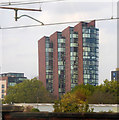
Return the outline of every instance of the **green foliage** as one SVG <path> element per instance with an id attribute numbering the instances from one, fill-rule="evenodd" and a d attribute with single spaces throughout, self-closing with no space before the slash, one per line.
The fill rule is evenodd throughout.
<path id="1" fill-rule="evenodd" d="M 2 104 L 5 104 L 6 103 L 4 99 L 2 99 Z"/>
<path id="2" fill-rule="evenodd" d="M 98 86 L 97 87 L 93 94 L 88 98 L 89 103 L 102 104 L 112 104 L 113 103 L 114 104 L 119 103 L 118 99 L 119 95 L 119 93 L 117 92 L 119 88 L 119 83 L 116 82 L 118 81 L 110 81 L 106 80 L 103 82 L 105 83 Z"/>
<path id="3" fill-rule="evenodd" d="M 88 103 L 97 104 L 106 104 L 119 103 L 119 101 L 117 101 L 119 97 L 119 91 L 118 93 L 119 87 L 119 83 L 116 82 L 118 81 L 110 81 L 106 80 L 103 82 L 105 83 L 98 86 L 93 86 L 88 84 L 86 85 L 79 85 L 74 88 L 73 88 L 71 92 L 66 94 L 63 96 L 62 96 L 61 100 L 57 101 L 55 101 L 54 108 L 54 112 L 93 112 L 93 108 L 89 109 L 89 107 Z M 111 112 L 110 110 L 109 112 Z"/>
<path id="4" fill-rule="evenodd" d="M 14 86 L 10 86 L 7 91 L 7 94 L 5 98 L 5 102 L 8 103 L 12 103 L 10 102 L 15 103 L 34 103 L 38 102 L 36 103 L 41 102 L 53 102 L 54 100 L 54 96 L 49 93 L 45 88 L 42 83 L 43 82 L 41 82 L 35 78 L 30 80 L 25 80 L 24 82 L 17 84 Z"/>
<path id="5" fill-rule="evenodd" d="M 32 108 L 31 112 L 40 112 L 39 109 L 35 108 Z"/>
<path id="6" fill-rule="evenodd" d="M 114 80 L 110 81 L 106 80 L 103 82 L 105 83 L 98 86 L 94 86 L 89 84 L 85 85 L 81 84 L 83 85 L 79 85 L 72 89 L 71 93 L 74 94 L 76 94 L 77 97 L 80 97 L 81 100 L 86 101 L 91 104 L 114 104 L 119 103 L 119 83 L 116 81 L 112 81 Z"/>
<path id="7" fill-rule="evenodd" d="M 117 102 L 113 95 L 108 92 L 103 92 L 98 89 L 93 93 L 93 95 L 88 98 L 88 102 L 91 104 L 109 104 L 116 103 Z"/>
<path id="8" fill-rule="evenodd" d="M 84 101 L 80 99 L 80 98 L 75 95 L 77 94 L 66 93 L 68 94 L 66 94 L 63 96 L 62 96 L 61 100 L 57 101 L 55 101 L 55 103 L 53 107 L 54 107 L 54 112 L 92 112 L 93 110 L 94 109 L 89 109 L 89 105 Z"/>
<path id="9" fill-rule="evenodd" d="M 119 86 L 119 83 L 118 85 L 117 81 L 112 80 L 112 81 L 105 80 L 103 85 L 102 83 L 101 85 L 97 87 L 102 91 L 105 92 L 110 92 L 108 93 L 113 94 L 117 96 L 117 90 Z"/>
<path id="10" fill-rule="evenodd" d="M 97 87 L 89 84 L 85 85 L 81 84 L 82 85 L 79 85 L 73 88 L 71 92 L 71 93 L 76 95 L 76 97 L 77 97 L 84 101 L 88 101 L 88 99 L 93 93 L 96 89 Z"/>
<path id="11" fill-rule="evenodd" d="M 80 90 L 81 89 L 86 90 L 91 92 L 89 94 L 85 94 L 87 95 L 92 94 L 96 88 L 97 87 L 89 84 L 86 85 L 82 84 L 80 85 L 78 85 L 73 88 L 71 92 L 72 93 L 73 93 Z"/>

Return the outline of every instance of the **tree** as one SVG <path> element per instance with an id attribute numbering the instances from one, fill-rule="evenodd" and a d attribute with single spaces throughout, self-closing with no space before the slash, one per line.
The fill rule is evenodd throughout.
<path id="1" fill-rule="evenodd" d="M 76 95 L 76 97 L 91 104 L 102 104 L 100 103 L 104 104 L 119 103 L 119 82 L 112 80 L 113 81 L 108 81 L 107 79 L 103 82 L 105 83 L 97 86 L 94 86 L 89 84 L 85 85 L 81 84 L 83 85 L 78 85 L 72 89 L 71 93 Z"/>
<path id="2" fill-rule="evenodd" d="M 81 84 L 76 86 L 72 89 L 72 91 L 70 92 L 80 91 L 80 89 L 84 89 L 90 91 L 90 95 L 91 94 L 95 91 L 96 88 L 97 87 L 89 84 L 83 85 L 85 84 Z"/>
<path id="3" fill-rule="evenodd" d="M 87 102 L 84 101 L 77 97 L 75 94 L 68 93 L 66 94 L 63 96 L 62 96 L 61 100 L 57 101 L 55 101 L 54 108 L 54 112 L 91 112 L 94 110 L 90 109 L 89 108 L 89 104 L 88 106 Z"/>
<path id="4" fill-rule="evenodd" d="M 89 103 L 93 103 L 97 104 L 95 103 L 99 104 L 101 103 L 104 104 L 110 104 L 119 103 L 119 99 L 118 101 L 119 95 L 119 91 L 118 93 L 119 87 L 119 83 L 118 82 L 113 80 L 112 81 L 108 81 L 107 79 L 103 82 L 105 83 L 98 86 L 97 87 L 93 94 L 88 98 Z"/>
<path id="5" fill-rule="evenodd" d="M 96 88 L 97 87 L 89 84 L 86 85 L 82 84 L 80 85 L 78 85 L 72 89 L 71 93 L 76 95 L 76 97 L 84 101 L 87 101 L 89 96 L 91 96 L 95 90 Z"/>
<path id="6" fill-rule="evenodd" d="M 99 90 L 101 89 L 96 89 L 98 90 L 94 91 L 93 95 L 88 98 L 88 103 L 93 104 L 109 104 L 116 103 L 117 102 L 114 96 L 113 95 L 113 94 L 108 93 L 110 92 L 104 92 Z"/>
<path id="7" fill-rule="evenodd" d="M 49 93 L 45 88 L 42 83 L 42 81 L 41 83 L 38 79 L 37 81 L 37 78 L 36 78 L 29 80 L 25 80 L 24 82 L 17 84 L 14 86 L 10 86 L 7 91 L 7 94 L 5 98 L 5 102 L 8 103 L 29 103 L 44 102 L 53 102 L 54 100 L 54 96 Z"/>

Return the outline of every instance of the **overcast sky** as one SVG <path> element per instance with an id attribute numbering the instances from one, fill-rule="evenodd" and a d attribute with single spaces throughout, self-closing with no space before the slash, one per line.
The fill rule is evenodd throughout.
<path id="1" fill-rule="evenodd" d="M 0 54 L 1 58 L 0 60 L 2 68 L 1 71 L 2 73 L 7 72 L 24 72 L 26 77 L 31 78 L 38 76 L 38 41 L 41 37 L 45 36 L 49 36 L 56 31 L 61 31 L 67 27 L 76 25 L 78 23 L 72 24 L 61 25 L 53 26 L 46 26 L 38 27 L 26 28 L 3 30 L 0 29 L 0 50 L 1 48 Z M 88 1 L 84 2 L 78 2 L 81 0 L 72 0 L 65 2 L 57 2 L 38 4 L 30 5 L 14 6 L 12 7 L 33 8 L 37 9 L 41 6 L 42 12 L 34 12 L 18 11 L 18 16 L 22 15 L 24 14 L 29 15 L 45 23 L 65 22 L 66 21 L 79 21 L 91 19 L 102 18 L 108 18 L 112 17 L 112 2 L 92 2 Z M 113 69 L 114 71 L 117 66 L 117 32 L 117 22 L 116 20 L 113 20 L 109 21 L 104 21 L 96 22 L 96 27 L 99 28 L 99 83 L 102 83 L 103 80 L 108 79 L 110 80 L 111 72 Z M 27 17 L 20 18 L 17 22 L 14 19 L 14 11 L 12 10 L 6 10 L 0 9 L 0 27 L 4 28 L 5 27 L 27 25 L 40 24 Z M 117 11 L 117 4 L 115 0 L 113 3 L 113 16 L 116 17 Z M 5 0 L 1 0 L 0 3 L 5 1 Z M 21 1 L 19 0 L 14 0 L 17 1 Z M 30 0 L 28 1 L 32 1 L 34 0 Z"/>

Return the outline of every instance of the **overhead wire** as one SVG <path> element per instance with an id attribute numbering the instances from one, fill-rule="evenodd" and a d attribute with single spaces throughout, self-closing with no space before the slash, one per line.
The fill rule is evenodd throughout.
<path id="1" fill-rule="evenodd" d="M 40 25 L 36 24 L 38 25 L 27 25 L 17 26 L 3 27 L 4 28 L 0 27 L 0 29 L 13 29 L 20 28 L 31 27 L 44 26 L 57 25 L 65 24 L 74 23 L 78 23 L 83 21 L 68 21 L 70 22 L 66 22 L 52 23 L 44 24 L 44 23 Z M 27 4 L 31 4 L 40 3 L 51 2 L 64 1 L 68 1 L 66 0 L 51 0 L 47 1 L 42 1 L 28 2 L 26 1 L 12 2 L 9 3 L 17 3 L 15 4 L 14 5 L 18 4 L 16 5 Z M 119 18 L 113 18 L 113 0 L 112 2 L 112 17 L 110 18 L 96 19 L 92 19 L 95 21 L 99 21 L 110 20 L 119 19 Z M 85 20 L 85 22 L 88 21 L 86 22 L 91 21 L 93 20 L 91 20 Z M 22 3 L 25 2 L 27 3 Z"/>
<path id="2" fill-rule="evenodd" d="M 0 2 L 0 6 L 4 6 L 15 5 L 21 5 L 32 4 L 45 3 L 56 2 L 69 1 L 67 0 L 48 0 L 46 1 L 36 1 L 30 2 L 26 1 L 22 2 L 23 1 L 17 2 L 9 2 L 3 3 L 5 2 L 1 3 Z"/>
<path id="3" fill-rule="evenodd" d="M 25 28 L 32 27 L 45 26 L 50 26 L 55 25 L 68 24 L 75 23 L 84 22 L 97 21 L 97 22 L 100 21 L 113 20 L 119 19 L 119 18 L 104 18 L 100 19 L 95 19 L 82 21 L 73 21 L 65 22 L 53 23 L 43 24 L 37 25 L 39 24 L 35 25 L 30 25 L 18 26 L 4 27 L 0 27 L 0 29 L 12 29 Z"/>

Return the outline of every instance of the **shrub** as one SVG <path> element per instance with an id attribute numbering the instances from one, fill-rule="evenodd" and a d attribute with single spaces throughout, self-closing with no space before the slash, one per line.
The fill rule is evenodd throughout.
<path id="1" fill-rule="evenodd" d="M 32 108 L 31 112 L 40 112 L 40 110 L 36 108 Z"/>

